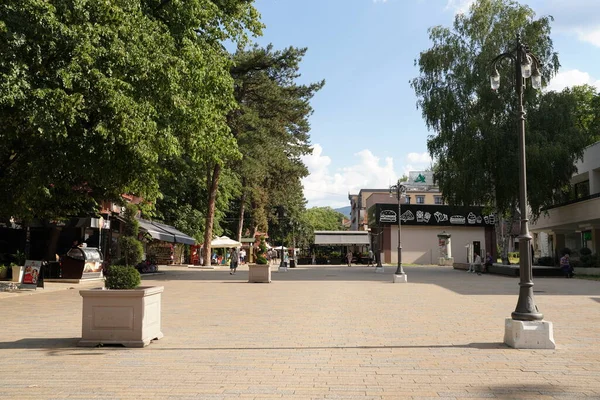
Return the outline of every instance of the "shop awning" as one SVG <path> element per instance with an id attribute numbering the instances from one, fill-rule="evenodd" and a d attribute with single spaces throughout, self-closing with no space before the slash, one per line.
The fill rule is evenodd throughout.
<path id="1" fill-rule="evenodd" d="M 148 233 L 153 239 L 174 243 L 179 243 L 192 245 L 196 243 L 195 239 L 181 232 L 172 226 L 139 218 L 138 221 L 140 229 Z"/>
<path id="2" fill-rule="evenodd" d="M 315 238 L 314 245 L 366 245 L 370 244 L 369 237 L 369 232 L 365 231 L 315 231 Z"/>

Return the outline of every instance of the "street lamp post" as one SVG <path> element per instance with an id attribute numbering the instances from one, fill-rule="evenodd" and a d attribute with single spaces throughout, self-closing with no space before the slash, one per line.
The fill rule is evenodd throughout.
<path id="1" fill-rule="evenodd" d="M 284 262 L 284 236 L 283 221 L 286 216 L 285 210 L 283 206 L 279 206 L 278 209 L 278 215 L 279 223 L 281 238 L 281 255 L 280 264 L 278 270 L 280 272 L 287 272 L 287 269 Z"/>
<path id="2" fill-rule="evenodd" d="M 554 348 L 554 342 L 551 322 L 543 321 L 543 314 L 539 312 L 534 300 L 532 275 L 531 246 L 532 237 L 529 231 L 528 222 L 526 168 L 525 121 L 525 113 L 523 105 L 523 93 L 527 77 L 531 79 L 531 84 L 534 89 L 540 89 L 542 85 L 541 76 L 541 65 L 540 61 L 521 40 L 521 35 L 517 35 L 515 48 L 494 58 L 492 64 L 493 72 L 490 78 L 491 88 L 496 91 L 500 85 L 500 76 L 497 69 L 497 65 L 500 61 L 508 59 L 513 61 L 515 68 L 515 86 L 518 103 L 519 165 L 519 206 L 521 217 L 521 226 L 519 238 L 520 262 L 520 286 L 518 302 L 515 310 L 511 315 L 511 319 L 506 319 L 505 330 L 505 343 L 516 348 Z"/>
<path id="3" fill-rule="evenodd" d="M 407 277 L 403 269 L 402 260 L 401 230 L 401 201 L 404 197 L 406 193 L 406 187 L 399 180 L 396 185 L 390 186 L 389 190 L 391 198 L 395 196 L 397 198 L 398 210 L 397 216 L 398 228 L 397 256 L 397 268 L 394 274 L 393 283 L 403 283 L 407 282 Z"/>

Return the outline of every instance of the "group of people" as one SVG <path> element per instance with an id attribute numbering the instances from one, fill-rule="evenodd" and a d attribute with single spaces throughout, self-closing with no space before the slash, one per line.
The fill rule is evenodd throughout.
<path id="1" fill-rule="evenodd" d="M 489 252 L 486 253 L 485 261 L 483 262 L 479 254 L 475 252 L 475 256 L 473 262 L 469 264 L 468 273 L 476 273 L 480 275 L 488 272 L 488 268 L 493 265 L 493 258 Z"/>

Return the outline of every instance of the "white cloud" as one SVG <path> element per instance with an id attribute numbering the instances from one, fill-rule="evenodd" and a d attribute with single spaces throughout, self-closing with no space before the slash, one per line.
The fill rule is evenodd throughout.
<path id="1" fill-rule="evenodd" d="M 552 91 L 561 91 L 565 88 L 579 85 L 588 84 L 596 87 L 600 90 L 600 80 L 594 80 L 587 72 L 583 72 L 576 69 L 568 70 L 567 71 L 559 72 L 550 82 L 546 89 Z"/>
<path id="2" fill-rule="evenodd" d="M 308 207 L 321 206 L 330 206 L 334 208 L 349 206 L 348 193 L 357 194 L 361 189 L 386 188 L 392 183 L 396 182 L 399 176 L 406 174 L 410 171 L 425 169 L 431 164 L 431 158 L 425 153 L 408 153 L 407 158 L 408 164 L 402 167 L 399 175 L 395 170 L 393 157 L 387 157 L 382 159 L 366 149 L 354 154 L 350 166 L 331 171 L 331 158 L 323 154 L 322 146 L 315 144 L 313 154 L 302 158 L 311 175 L 303 179 L 304 194 L 308 202 Z"/>
<path id="3" fill-rule="evenodd" d="M 375 3 L 385 3 L 389 0 L 372 0 L 374 4 Z"/>
<path id="4" fill-rule="evenodd" d="M 586 42 L 590 43 L 598 47 L 600 47 L 600 27 L 590 28 L 592 29 L 582 30 L 577 30 L 577 35 L 580 40 Z"/>
<path id="5" fill-rule="evenodd" d="M 446 9 L 448 9 L 455 10 L 453 11 L 457 14 L 464 14 L 468 12 L 469 11 L 469 7 L 476 1 L 474 0 L 448 0 L 447 2 Z"/>
<path id="6" fill-rule="evenodd" d="M 431 164 L 432 160 L 428 152 L 424 152 L 422 153 L 408 153 L 407 158 L 408 162 L 412 163 L 427 164 Z"/>

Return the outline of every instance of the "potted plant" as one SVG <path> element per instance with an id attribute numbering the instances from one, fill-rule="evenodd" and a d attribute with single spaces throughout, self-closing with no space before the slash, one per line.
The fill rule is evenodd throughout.
<path id="1" fill-rule="evenodd" d="M 249 277 L 248 282 L 253 283 L 271 283 L 271 271 L 270 266 L 266 257 L 267 249 L 264 237 L 261 237 L 256 258 L 256 264 L 249 264 Z"/>
<path id="2" fill-rule="evenodd" d="M 14 255 L 15 262 L 11 263 L 12 275 L 12 282 L 21 282 L 24 270 L 24 266 L 26 261 L 26 256 L 24 252 L 18 251 Z"/>
<path id="3" fill-rule="evenodd" d="M 127 347 L 143 347 L 150 344 L 152 340 L 163 338 L 161 327 L 161 299 L 164 286 L 150 287 L 140 287 L 140 273 L 132 266 L 114 266 L 108 268 L 105 284 L 106 288 L 79 290 L 83 300 L 82 327 L 82 338 L 77 345 L 91 347 L 104 344 L 120 344 Z"/>

